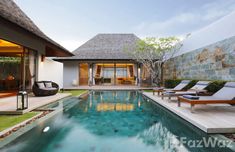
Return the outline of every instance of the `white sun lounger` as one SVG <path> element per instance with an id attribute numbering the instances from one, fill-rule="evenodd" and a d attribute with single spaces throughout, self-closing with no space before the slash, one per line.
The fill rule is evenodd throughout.
<path id="1" fill-rule="evenodd" d="M 153 94 L 154 96 L 155 92 L 158 92 L 158 96 L 161 92 L 168 91 L 180 91 L 185 87 L 192 81 L 189 80 L 182 80 L 176 87 L 169 89 L 161 87 L 159 87 L 153 88 Z"/>
<path id="2" fill-rule="evenodd" d="M 194 86 L 187 91 L 179 91 L 181 92 L 175 91 L 164 91 L 162 94 L 162 99 L 164 99 L 164 97 L 168 97 L 170 101 L 171 97 L 186 95 L 196 95 L 200 93 L 204 93 L 208 91 L 204 90 L 211 82 L 209 81 L 198 81 Z"/>
<path id="3" fill-rule="evenodd" d="M 181 102 L 185 102 L 190 104 L 191 106 L 191 112 L 193 112 L 193 107 L 197 104 L 235 104 L 235 82 L 227 82 L 222 89 L 221 89 L 211 96 L 198 96 L 198 99 L 190 99 L 190 96 L 179 96 L 178 99 L 178 104 L 179 108 L 181 106 Z"/>

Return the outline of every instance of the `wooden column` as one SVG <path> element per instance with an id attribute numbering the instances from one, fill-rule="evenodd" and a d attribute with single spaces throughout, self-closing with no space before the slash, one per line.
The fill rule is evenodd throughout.
<path id="1" fill-rule="evenodd" d="M 26 67 L 25 62 L 26 50 L 27 49 L 23 48 L 22 62 L 22 90 L 25 90 L 26 88 Z"/>
<path id="2" fill-rule="evenodd" d="M 93 63 L 90 63 L 89 66 L 89 80 L 88 84 L 89 86 L 93 85 Z"/>
<path id="3" fill-rule="evenodd" d="M 141 66 L 142 65 L 138 64 L 137 69 L 138 83 L 138 84 L 136 85 L 141 86 Z"/>
<path id="4" fill-rule="evenodd" d="M 116 85 L 116 63 L 114 63 L 114 85 Z"/>

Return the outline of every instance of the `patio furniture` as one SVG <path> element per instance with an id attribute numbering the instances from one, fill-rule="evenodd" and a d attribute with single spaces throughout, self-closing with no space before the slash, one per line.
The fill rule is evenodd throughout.
<path id="1" fill-rule="evenodd" d="M 208 81 L 198 81 L 193 87 L 186 91 L 168 91 L 162 92 L 162 99 L 164 99 L 164 97 L 168 97 L 169 99 L 170 101 L 171 99 L 171 97 L 175 97 L 185 95 L 205 95 L 207 92 L 207 90 L 203 90 L 212 82 Z"/>
<path id="2" fill-rule="evenodd" d="M 160 94 L 161 93 L 165 91 L 182 91 L 182 89 L 188 85 L 191 81 L 189 80 L 182 80 L 176 87 L 169 89 L 163 87 L 159 87 L 153 88 L 153 94 L 154 96 L 156 91 L 157 92 L 159 96 Z"/>
<path id="3" fill-rule="evenodd" d="M 46 81 L 38 81 L 34 83 L 33 88 L 34 89 L 32 89 L 35 96 L 47 96 L 54 95 L 58 92 L 59 88 L 58 84 L 54 83 L 56 82 Z"/>
<path id="4" fill-rule="evenodd" d="M 227 82 L 222 89 L 221 89 L 211 96 L 198 96 L 199 98 L 197 99 L 193 99 L 189 96 L 179 96 L 178 99 L 178 107 L 182 106 L 181 105 L 181 102 L 185 102 L 190 104 L 191 106 L 191 111 L 192 113 L 194 109 L 193 109 L 196 104 L 235 104 L 235 82 Z"/>

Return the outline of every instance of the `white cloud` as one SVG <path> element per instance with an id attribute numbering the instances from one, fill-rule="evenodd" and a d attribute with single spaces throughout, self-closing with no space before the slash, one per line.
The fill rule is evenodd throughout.
<path id="1" fill-rule="evenodd" d="M 138 25 L 134 27 L 133 28 L 133 32 L 143 37 L 144 36 L 159 36 L 180 35 L 184 35 L 193 31 L 190 30 L 197 30 L 197 29 L 209 24 L 218 19 L 226 15 L 235 10 L 235 1 L 233 0 L 218 0 L 213 2 L 204 5 L 195 12 L 186 12 L 172 17 L 168 19 L 163 21 L 149 22 L 142 22 Z"/>

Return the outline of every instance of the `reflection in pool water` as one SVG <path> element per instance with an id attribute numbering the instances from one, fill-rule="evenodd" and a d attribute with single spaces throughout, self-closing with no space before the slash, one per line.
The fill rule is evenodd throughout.
<path id="1" fill-rule="evenodd" d="M 132 104 L 115 103 L 100 103 L 98 104 L 97 105 L 96 110 L 99 111 L 132 111 L 134 109 L 134 105 Z"/>
<path id="2" fill-rule="evenodd" d="M 62 102 L 64 110 L 64 112 L 52 120 L 45 122 L 19 138 L 5 148 L 4 150 L 12 152 L 15 151 L 26 152 L 30 151 L 37 152 L 72 152 L 76 151 L 87 152 L 144 152 L 169 151 L 213 151 L 221 151 L 222 149 L 214 148 L 197 148 L 191 147 L 186 144 L 178 144 L 182 137 L 187 138 L 187 140 L 200 140 L 208 137 L 205 133 L 190 125 L 166 110 L 150 101 L 145 100 L 140 93 L 133 91 L 99 91 L 95 92 L 92 92 L 85 98 L 80 101 L 76 98 L 67 99 Z M 46 126 L 50 126 L 50 130 L 46 133 L 42 133 L 42 131 Z M 60 104 L 53 105 L 53 107 L 59 106 Z M 229 151 L 227 148 L 222 150 L 225 151 Z"/>

